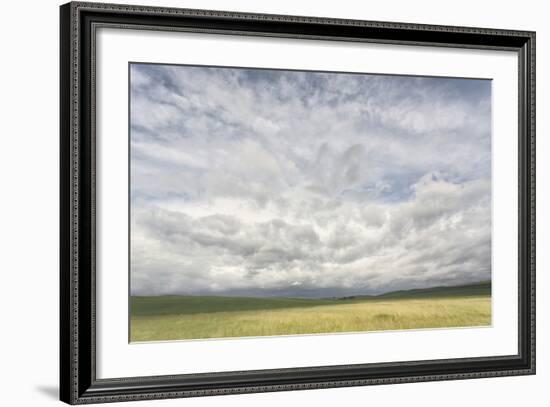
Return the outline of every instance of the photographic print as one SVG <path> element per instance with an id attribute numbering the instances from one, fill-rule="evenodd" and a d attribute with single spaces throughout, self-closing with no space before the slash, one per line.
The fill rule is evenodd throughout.
<path id="1" fill-rule="evenodd" d="M 491 235 L 492 223 L 491 148 L 491 79 L 412 76 L 229 67 L 130 63 L 129 96 L 130 100 L 129 135 L 130 342 L 242 337 L 342 333 L 415 329 L 456 328 L 491 326 Z"/>

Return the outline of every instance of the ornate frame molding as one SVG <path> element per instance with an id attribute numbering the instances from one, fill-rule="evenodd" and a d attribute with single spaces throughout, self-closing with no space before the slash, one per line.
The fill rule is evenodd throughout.
<path id="1" fill-rule="evenodd" d="M 294 16 L 259 14 L 77 2 L 61 5 L 60 72 L 60 117 L 61 123 L 60 214 L 61 220 L 60 265 L 60 384 L 61 400 L 71 404 L 78 404 L 307 389 L 534 374 L 535 370 L 535 32 L 522 31 Z M 151 377 L 104 379 L 96 379 L 95 319 L 95 29 L 101 26 L 146 30 L 169 30 L 246 35 L 386 43 L 517 51 L 519 56 L 519 265 L 519 354 L 510 356 L 284 369 Z"/>

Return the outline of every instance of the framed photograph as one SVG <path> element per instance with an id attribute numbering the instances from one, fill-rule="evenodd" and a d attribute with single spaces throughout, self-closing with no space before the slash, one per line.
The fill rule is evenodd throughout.
<path id="1" fill-rule="evenodd" d="M 74 2 L 61 6 L 61 91 L 60 400 L 77 404 L 518 375 L 535 374 L 535 32 L 520 31 Z"/>

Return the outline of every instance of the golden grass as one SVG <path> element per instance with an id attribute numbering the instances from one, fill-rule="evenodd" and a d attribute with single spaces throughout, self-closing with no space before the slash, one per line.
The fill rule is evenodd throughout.
<path id="1" fill-rule="evenodd" d="M 261 336 L 370 331 L 433 328 L 485 326 L 491 324 L 491 296 L 476 296 L 469 297 L 371 300 L 302 308 L 204 313 L 181 315 L 169 315 L 135 316 L 131 318 L 131 341 L 146 341 Z"/>

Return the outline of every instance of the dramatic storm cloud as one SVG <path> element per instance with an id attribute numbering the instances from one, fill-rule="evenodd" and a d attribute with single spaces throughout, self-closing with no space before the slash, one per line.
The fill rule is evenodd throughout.
<path id="1" fill-rule="evenodd" d="M 131 294 L 182 294 L 326 296 L 377 293 L 389 290 L 465 283 L 491 279 L 491 81 L 460 79 L 132 64 L 131 72 Z"/>

